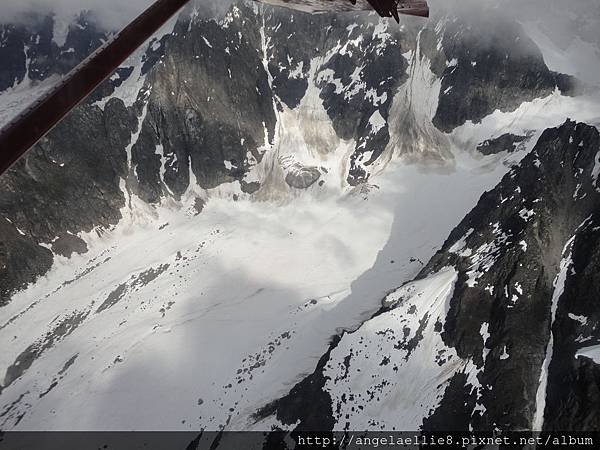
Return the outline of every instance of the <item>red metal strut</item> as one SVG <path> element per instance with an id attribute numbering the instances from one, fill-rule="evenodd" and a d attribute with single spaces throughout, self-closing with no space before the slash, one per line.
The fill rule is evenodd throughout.
<path id="1" fill-rule="evenodd" d="M 0 175 L 7 170 L 30 148 L 34 145 L 107 78 L 138 48 L 145 42 L 178 11 L 190 1 L 188 0 L 158 0 L 119 33 L 98 49 L 64 77 L 59 83 L 0 130 Z"/>

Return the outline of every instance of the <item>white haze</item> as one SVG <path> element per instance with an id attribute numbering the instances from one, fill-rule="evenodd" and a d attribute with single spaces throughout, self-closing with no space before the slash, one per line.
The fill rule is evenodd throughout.
<path id="1" fill-rule="evenodd" d="M 151 5 L 156 0 L 105 0 L 101 2 L 94 0 L 1 0 L 0 5 L 0 23 L 12 23 L 30 20 L 32 14 L 44 14 L 52 13 L 62 18 L 74 17 L 81 12 L 87 10 L 91 11 L 101 26 L 111 30 L 120 29 Z M 232 0 L 195 0 L 196 7 L 204 14 L 220 14 L 231 5 Z"/>
<path id="2" fill-rule="evenodd" d="M 541 50 L 546 64 L 551 70 L 575 76 L 589 86 L 598 87 L 600 68 L 600 3 L 596 0 L 476 0 L 428 0 L 434 17 L 438 17 L 449 13 L 462 18 L 469 18 L 477 22 L 478 20 L 503 17 L 513 19 L 521 24 L 529 36 Z M 501 26 L 496 29 L 489 29 L 486 35 L 479 36 L 482 41 L 490 40 L 494 41 L 496 35 L 502 36 Z"/>
<path id="3" fill-rule="evenodd" d="M 583 40 L 598 43 L 600 42 L 600 33 L 596 31 L 595 26 L 600 18 L 600 3 L 595 0 L 530 0 L 526 2 L 519 0 L 429 0 L 432 12 L 452 10 L 458 15 L 470 14 L 484 9 L 487 14 L 507 14 L 525 22 L 534 21 L 542 23 L 552 39 L 558 42 L 567 42 L 575 36 L 581 36 Z M 33 12 L 47 13 L 53 12 L 61 16 L 75 15 L 84 10 L 92 10 L 104 26 L 113 29 L 121 27 L 154 2 L 151 0 L 105 0 L 101 2 L 94 0 L 1 0 L 0 5 L 0 23 L 9 23 L 22 20 Z M 209 13 L 221 13 L 236 0 L 194 0 L 199 9 Z"/>
<path id="4" fill-rule="evenodd" d="M 72 17 L 85 10 L 91 10 L 102 25 L 110 29 L 116 29 L 123 26 L 141 12 L 153 2 L 152 0 L 105 0 L 101 2 L 94 0 L 3 0 L 0 4 L 0 21 L 5 23 L 18 22 L 28 19 L 31 13 L 42 14 L 53 13 L 61 17 Z"/>

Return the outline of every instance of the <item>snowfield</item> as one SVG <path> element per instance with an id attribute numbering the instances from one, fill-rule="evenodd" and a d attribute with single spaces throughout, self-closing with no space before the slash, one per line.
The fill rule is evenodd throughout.
<path id="1" fill-rule="evenodd" d="M 447 268 L 439 273 L 425 279 L 404 286 L 386 298 L 385 303 L 395 308 L 368 321 L 349 339 L 342 339 L 340 343 L 331 353 L 331 361 L 326 367 L 325 376 L 329 378 L 324 387 L 332 397 L 337 430 L 364 430 L 368 429 L 403 430 L 420 429 L 424 418 L 437 406 L 451 377 L 461 368 L 465 369 L 468 363 L 457 356 L 455 350 L 446 346 L 435 324 L 445 323 L 458 273 L 452 268 Z M 421 354 L 411 357 L 415 340 Z M 423 358 L 425 354 L 432 358 Z"/>
<path id="2" fill-rule="evenodd" d="M 197 217 L 183 209 L 163 207 L 151 214 L 145 210 L 100 236 L 85 236 L 91 250 L 84 255 L 61 259 L 44 279 L 19 294 L 1 311 L 0 340 L 10 343 L 0 357 L 1 370 L 7 370 L 16 360 L 29 367 L 2 392 L 2 429 L 11 429 L 25 412 L 15 429 L 214 429 L 229 423 L 235 428 L 246 428 L 248 417 L 262 405 L 285 393 L 302 375 L 311 372 L 338 328 L 354 328 L 376 310 L 387 292 L 413 277 L 476 200 L 482 190 L 491 187 L 507 168 L 500 164 L 493 172 L 479 170 L 485 161 L 468 158 L 447 173 L 433 172 L 397 162 L 377 179 L 379 188 L 314 201 L 309 194 L 286 203 L 213 198 Z"/>
<path id="3" fill-rule="evenodd" d="M 0 340 L 10 343 L 0 357 L 1 368 L 7 373 L 2 394 L 2 429 L 109 430 L 148 429 L 249 428 L 249 416 L 264 404 L 286 393 L 303 375 L 312 371 L 332 335 L 341 328 L 353 329 L 378 309 L 385 294 L 413 277 L 484 191 L 492 187 L 509 168 L 502 160 L 519 158 L 518 154 L 485 157 L 458 150 L 444 165 L 410 164 L 395 158 L 367 185 L 355 189 L 335 187 L 324 192 L 315 187 L 286 199 L 251 200 L 243 197 L 231 200 L 239 185 L 224 186 L 208 194 L 210 199 L 200 215 L 192 213 L 193 188 L 180 204 L 167 202 L 155 209 L 135 200 L 123 211 L 124 219 L 114 230 L 84 236 L 90 252 L 68 259 L 60 257 L 50 273 L 3 308 Z M 283 143 L 298 145 L 297 155 L 315 155 L 307 142 L 320 142 L 297 137 L 316 129 L 279 128 L 273 153 Z"/>

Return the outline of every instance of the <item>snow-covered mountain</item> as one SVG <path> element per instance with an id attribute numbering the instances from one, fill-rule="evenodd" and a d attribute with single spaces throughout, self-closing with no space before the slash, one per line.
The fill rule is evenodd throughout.
<path id="1" fill-rule="evenodd" d="M 597 128 L 567 120 L 561 127 L 546 130 L 530 153 L 502 179 L 495 189 L 485 193 L 416 278 L 385 296 L 382 309 L 358 328 L 338 339 L 320 361 L 315 372 L 292 389 L 289 395 L 263 409 L 256 417 L 262 419 L 274 414 L 285 424 L 304 429 L 351 430 L 404 430 L 409 429 L 442 430 L 595 430 L 598 425 L 598 405 L 593 396 L 598 382 L 598 311 L 594 305 L 598 295 L 597 264 L 599 193 L 598 179 L 600 139 Z"/>
<path id="2" fill-rule="evenodd" d="M 192 7 L 165 28 L 0 180 L 0 342 L 4 343 L 0 400 L 0 429 L 348 429 L 437 429 L 448 422 L 465 429 L 593 428 L 599 417 L 584 396 L 596 385 L 594 308 L 592 299 L 576 292 L 595 292 L 593 245 L 597 201 L 599 96 L 590 85 L 549 69 L 532 31 L 507 17 L 475 14 L 463 17 L 441 10 L 430 20 L 404 18 L 401 24 L 364 13 L 310 15 L 239 1 L 223 16 L 207 20 L 206 13 Z M 59 43 L 52 17 L 2 28 L 0 56 L 11 63 L 0 71 L 0 99 L 3 121 L 108 36 L 83 14 Z M 569 392 L 555 388 L 565 377 L 589 377 L 588 389 L 573 383 Z M 551 407 L 561 412 L 550 419 L 542 411 Z"/>

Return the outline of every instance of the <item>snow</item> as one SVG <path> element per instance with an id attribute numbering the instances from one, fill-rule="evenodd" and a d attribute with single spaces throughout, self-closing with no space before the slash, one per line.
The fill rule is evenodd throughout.
<path id="1" fill-rule="evenodd" d="M 430 62 L 419 49 L 409 53 L 408 81 L 393 95 L 389 123 L 391 140 L 383 155 L 369 168 L 371 184 L 353 188 L 346 183 L 348 159 L 356 143 L 338 138 L 322 103 L 316 82 L 327 79 L 348 97 L 361 91 L 360 70 L 345 87 L 332 71 L 319 70 L 332 55 L 362 44 L 358 38 L 310 62 L 307 91 L 298 108 L 276 110 L 278 122 L 272 146 L 265 136 L 262 159 L 245 178 L 261 182 L 262 189 L 253 197 L 243 194 L 237 181 L 207 192 L 199 187 L 190 168 L 190 186 L 180 202 L 170 199 L 155 208 L 144 204 L 121 182 L 128 199 L 120 225 L 107 231 L 98 229 L 82 236 L 88 244 L 88 253 L 67 259 L 59 256 L 49 274 L 17 295 L 1 311 L 0 340 L 11 343 L 0 356 L 0 368 L 5 371 L 33 342 L 43 346 L 65 318 L 84 317 L 68 334 L 59 336 L 33 362 L 31 367 L 2 391 L 0 410 L 23 396 L 0 422 L 1 429 L 160 430 L 261 428 L 266 422 L 253 425 L 251 415 L 261 406 L 287 393 L 293 384 L 313 370 L 319 357 L 326 351 L 330 337 L 341 329 L 357 331 L 344 335 L 327 370 L 332 376 L 326 387 L 340 408 L 335 429 L 344 428 L 347 414 L 352 428 L 418 429 L 429 410 L 437 405 L 450 376 L 462 370 L 480 397 L 479 369 L 447 348 L 434 328 L 437 318 L 443 323 L 458 273 L 452 267 L 397 289 L 411 280 L 475 203 L 483 191 L 492 188 L 508 170 L 509 163 L 522 157 L 530 147 L 509 155 L 483 156 L 470 151 L 477 143 L 510 130 L 518 134 L 564 122 L 566 115 L 582 120 L 600 117 L 600 111 L 593 99 L 571 99 L 558 93 L 527 103 L 509 114 L 497 111 L 477 124 L 468 123 L 446 136 L 431 125 L 442 83 L 431 71 Z M 471 259 L 470 285 L 494 263 L 495 253 L 509 238 L 497 228 L 494 241 L 476 249 L 464 249 L 469 232 L 450 249 Z M 325 185 L 292 191 L 285 183 L 285 171 L 295 167 L 319 167 Z M 131 106 L 144 86 L 140 53 L 129 62 L 136 70 L 114 94 Z M 402 334 L 406 325 L 412 338 L 426 316 L 426 330 L 414 349 L 393 349 L 394 341 L 378 338 L 377 332 Z M 364 396 L 377 384 L 380 395 L 359 411 L 342 401 L 343 393 L 356 392 Z M 344 358 L 361 337 L 368 348 L 353 354 L 347 376 L 338 379 Z M 138 138 L 146 107 L 126 152 L 131 176 L 131 149 Z M 385 45 L 388 20 L 379 20 L 374 33 Z M 360 325 L 380 308 L 382 299 L 396 308 Z M 370 119 L 374 133 L 386 124 L 378 110 Z M 365 93 L 375 106 L 388 102 L 387 94 Z M 160 144 L 156 149 L 163 179 L 168 161 Z M 261 32 L 264 67 L 268 67 L 269 39 Z M 197 216 L 191 207 L 198 197 L 207 203 Z M 292 70 L 292 77 L 303 76 L 302 62 Z M 486 322 L 480 330 L 484 343 L 490 337 Z M 235 6 L 224 23 L 241 14 Z M 559 277 L 555 291 L 558 300 L 563 281 Z M 23 420 L 14 428 L 15 418 L 24 412 Z M 234 168 L 232 161 L 223 161 L 228 171 Z M 59 383 L 42 397 L 54 379 Z M 505 346 L 500 359 L 509 358 Z M 431 355 L 440 353 L 441 365 Z M 538 393 L 538 411 L 544 409 Z M 380 367 L 383 357 L 391 360 Z"/>
<path id="2" fill-rule="evenodd" d="M 27 421 L 38 427 L 60 428 L 72 424 L 78 430 L 103 426 L 119 430 L 126 422 L 135 427 L 161 428 L 165 419 L 172 416 L 171 428 L 184 416 L 195 426 L 203 409 L 219 412 L 217 398 L 225 393 L 218 384 L 234 375 L 244 359 L 267 345 L 275 335 L 301 333 L 306 323 L 315 323 L 347 295 L 352 278 L 369 267 L 386 238 L 386 219 L 381 214 L 361 221 L 352 220 L 358 198 L 349 198 L 341 208 L 325 203 L 314 208 L 313 202 L 299 202 L 275 209 L 268 203 L 237 202 L 234 209 L 229 201 L 213 200 L 202 214 L 195 218 L 182 217 L 178 212 L 161 211 L 160 220 L 150 222 L 144 227 L 119 228 L 94 242 L 90 253 L 112 258 L 75 283 L 67 285 L 2 331 L 3 339 L 11 333 L 19 336 L 1 359 L 5 367 L 38 335 L 43 334 L 58 312 L 62 318 L 72 311 L 91 311 L 89 319 L 42 358 L 18 384 L 36 392 L 46 388 L 40 380 L 50 379 L 66 360 L 76 353 L 85 364 L 75 364 L 59 386 L 40 401 Z M 88 255 L 69 261 L 61 261 L 47 278 L 16 298 L 4 313 L 16 312 L 44 292 L 51 292 L 65 280 L 74 278 L 78 272 L 93 265 Z M 172 271 L 148 284 L 134 287 L 130 281 L 125 298 L 99 314 L 93 314 L 118 286 L 164 264 L 169 264 Z M 287 362 L 280 376 L 288 380 L 297 375 L 296 366 L 308 368 L 316 354 L 305 356 L 298 350 L 286 353 Z M 275 383 L 276 378 L 257 382 L 248 395 L 255 405 L 261 404 L 264 383 Z M 44 407 L 60 400 L 71 413 L 56 417 Z M 82 396 L 100 409 L 84 414 L 80 403 Z M 312 297 L 319 300 L 319 307 L 297 313 Z M 32 336 L 20 331 L 24 320 L 29 321 Z M 317 334 L 324 343 L 333 329 Z M 160 311 L 171 301 L 175 302 L 162 318 Z M 205 398 L 204 408 L 194 404 L 197 397 Z M 189 352 L 189 341 L 194 342 L 198 352 Z M 361 240 L 360 248 L 348 246 L 354 240 Z M 131 415 L 131 405 L 145 414 Z M 113 367 L 112 361 L 118 355 L 124 360 Z M 161 222 L 170 224 L 162 230 L 156 230 Z M 164 413 L 156 414 L 156 406 L 160 403 Z M 168 394 L 161 386 L 173 385 Z M 277 381 L 277 389 L 282 390 L 286 386 Z M 370 236 L 365 235 L 366 228 L 375 232 Z M 33 375 L 39 369 L 47 376 Z M 145 400 L 149 391 L 157 394 Z M 177 259 L 178 250 L 186 259 Z M 11 386 L 2 395 L 10 396 Z M 234 218 L 244 216 L 243 224 Z"/>
<path id="3" fill-rule="evenodd" d="M 55 85 L 58 81 L 58 77 L 52 77 L 34 86 L 31 85 L 28 79 L 21 83 L 0 93 L 0 126 L 3 126 L 19 115 L 20 112 L 26 109 L 28 105 L 32 103 L 39 97 L 45 93 Z"/>
<path id="4" fill-rule="evenodd" d="M 516 282 L 515 285 L 515 289 L 519 296 L 523 295 L 523 291 L 522 287 L 520 283 Z"/>
<path id="5" fill-rule="evenodd" d="M 524 29 L 531 39 L 535 42 L 542 52 L 545 62 L 549 69 L 561 73 L 573 75 L 584 82 L 589 84 L 598 86 L 598 72 L 600 72 L 600 49 L 597 44 L 584 41 L 581 38 L 570 33 L 560 39 L 564 48 L 562 48 L 555 44 L 545 31 L 540 27 L 540 23 L 532 22 L 524 22 Z"/>
<path id="6" fill-rule="evenodd" d="M 365 99 L 366 99 L 370 100 L 373 105 L 373 106 L 378 107 L 386 103 L 388 99 L 388 97 L 387 92 L 383 92 L 380 96 L 374 88 L 369 88 L 365 93 Z"/>
<path id="7" fill-rule="evenodd" d="M 387 32 L 389 24 L 388 25 L 388 20 L 387 20 L 380 18 L 374 28 L 373 35 L 374 40 L 376 38 L 385 41 L 391 38 L 391 34 Z"/>
<path id="8" fill-rule="evenodd" d="M 446 136 L 433 126 L 432 121 L 437 109 L 442 81 L 431 71 L 431 61 L 422 53 L 420 44 L 421 34 L 418 34 L 416 51 L 406 53 L 404 57 L 408 57 L 407 80 L 403 85 L 399 87 L 393 99 L 389 114 L 388 127 L 390 135 L 390 142 L 384 153 L 376 162 L 371 172 L 385 168 L 385 162 L 395 156 L 401 156 L 427 166 L 431 170 L 431 161 L 439 161 L 443 165 L 451 166 L 453 156 L 447 149 L 452 147 Z M 463 148 L 458 144 L 456 148 Z"/>
<path id="9" fill-rule="evenodd" d="M 14 118 L 60 82 L 61 76 L 53 75 L 40 82 L 32 82 L 27 74 L 23 81 L 0 93 L 0 128 Z M 143 45 L 137 51 L 133 53 L 121 67 L 134 67 L 133 73 L 118 87 L 113 95 L 98 101 L 94 104 L 103 109 L 107 101 L 114 97 L 122 99 L 126 106 L 132 106 L 145 82 L 145 77 L 141 75 L 142 59 L 148 45 Z M 55 16 L 53 40 L 60 47 L 64 47 L 69 28 L 76 16 L 75 12 Z M 178 17 L 174 17 L 159 30 L 149 42 L 153 42 L 153 40 L 160 41 L 161 37 L 172 32 Z M 27 72 L 30 62 L 28 55 L 26 60 Z M 72 50 L 67 48 L 64 52 L 69 52 Z M 152 45 L 157 46 L 156 42 Z"/>
<path id="10" fill-rule="evenodd" d="M 290 71 L 289 76 L 290 79 L 297 79 L 302 78 L 303 74 L 304 63 L 305 62 L 301 61 L 300 62 L 294 69 Z"/>
<path id="11" fill-rule="evenodd" d="M 60 257 L 49 275 L 16 296 L 2 311 L 4 318 L 24 313 L 0 330 L 0 339 L 12 341 L 10 348 L 0 358 L 0 364 L 6 369 L 29 344 L 43 338 L 54 318 L 89 312 L 79 327 L 41 354 L 26 373 L 3 390 L 2 403 L 9 404 L 28 391 L 17 411 L 27 412 L 17 429 L 181 429 L 216 428 L 228 422 L 231 429 L 248 429 L 250 413 L 286 392 L 301 375 L 311 372 L 337 328 L 353 329 L 378 309 L 387 292 L 414 277 L 421 267 L 417 260 L 427 261 L 484 190 L 494 186 L 508 169 L 502 164 L 489 165 L 497 156 L 477 160 L 458 150 L 448 171 L 436 171 L 394 159 L 372 179 L 381 188 L 364 194 L 345 185 L 345 162 L 352 145 L 337 139 L 313 85 L 297 110 L 280 112 L 278 134 L 255 171 L 265 188 L 253 202 L 242 196 L 236 203 L 228 200 L 230 192 L 240 192 L 237 184 L 226 185 L 210 193 L 190 187 L 179 206 L 166 204 L 156 210 L 143 205 L 132 195 L 123 213 L 125 218 L 115 230 L 85 236 L 90 252 L 68 260 Z M 303 164 L 328 166 L 325 188 L 290 194 L 282 186 L 276 162 L 287 153 Z M 54 388 L 42 398 L 37 397 L 73 355 L 79 355 Z M 103 303 L 125 283 L 122 299 L 100 313 L 94 313 Z M 199 216 L 185 213 L 197 195 L 209 201 Z M 150 269 L 156 271 L 168 264 L 168 270 L 144 286 L 140 281 Z M 51 413 L 61 404 L 61 415 Z"/>
<path id="12" fill-rule="evenodd" d="M 598 183 L 598 177 L 600 174 L 600 149 L 596 154 L 596 156 L 594 162 L 594 166 L 592 170 L 591 176 L 593 185 L 595 189 L 599 192 L 600 192 L 600 186 Z"/>
<path id="13" fill-rule="evenodd" d="M 151 44 L 151 47 L 152 51 L 156 51 L 161 48 L 162 44 L 160 40 L 154 39 Z"/>
<path id="14" fill-rule="evenodd" d="M 590 359 L 596 364 L 600 364 L 600 345 L 592 345 L 594 346 L 583 347 L 577 351 L 575 357 L 578 358 L 582 357 Z"/>
<path id="15" fill-rule="evenodd" d="M 568 313 L 568 317 L 580 323 L 580 324 L 585 326 L 587 323 L 588 318 L 584 316 L 576 315 L 572 313 Z"/>
<path id="16" fill-rule="evenodd" d="M 224 163 L 226 169 L 230 171 L 237 167 L 230 161 L 228 160 L 225 160 Z"/>
<path id="17" fill-rule="evenodd" d="M 402 299 L 395 308 L 368 321 L 355 332 L 344 336 L 332 353 L 324 373 L 326 377 L 325 390 L 331 395 L 335 421 L 334 430 L 396 429 L 401 430 L 419 429 L 422 424 L 422 419 L 439 401 L 449 380 L 465 364 L 457 356 L 454 349 L 446 347 L 439 332 L 433 330 L 437 321 L 444 323 L 458 273 L 452 268 L 447 268 L 423 280 L 412 283 L 391 294 L 392 299 L 387 299 L 385 303 L 392 304 L 398 299 Z M 419 340 L 413 353 L 405 347 L 398 347 L 398 341 L 407 342 L 411 339 Z M 434 358 L 424 358 L 423 355 L 439 355 L 443 360 L 441 369 Z M 416 333 L 425 321 L 426 325 L 420 341 Z"/>
<path id="18" fill-rule="evenodd" d="M 144 56 L 150 47 L 156 51 L 161 47 L 161 40 L 164 36 L 172 33 L 178 18 L 174 17 L 161 27 L 159 31 L 143 45 L 136 50 L 121 66 L 122 68 L 133 67 L 133 72 L 117 87 L 112 95 L 95 102 L 95 105 L 103 109 L 108 101 L 112 98 L 118 98 L 122 100 L 126 107 L 131 107 L 136 101 L 140 93 L 144 94 L 143 90 L 147 76 L 142 74 Z"/>
<path id="19" fill-rule="evenodd" d="M 263 199 L 280 199 L 303 194 L 297 192 L 293 194 L 284 180 L 286 173 L 294 168 L 311 167 L 321 168 L 321 180 L 325 185 L 321 188 L 314 185 L 309 189 L 316 198 L 331 195 L 344 195 L 348 187 L 346 182 L 348 158 L 353 149 L 353 142 L 341 140 L 336 134 L 320 97 L 320 91 L 316 86 L 317 72 L 325 58 L 315 58 L 310 64 L 308 71 L 309 86 L 299 106 L 293 110 L 283 106 L 283 112 L 276 110 L 279 124 L 277 128 L 272 150 L 265 134 L 265 143 L 261 149 L 266 152 L 261 162 L 246 176 L 246 180 L 261 180 L 263 186 L 258 196 Z"/>
<path id="20" fill-rule="evenodd" d="M 466 283 L 468 287 L 473 287 L 478 284 L 478 280 L 481 276 L 492 268 L 495 263 L 498 256 L 503 247 L 509 240 L 510 236 L 501 231 L 498 223 L 493 224 L 494 238 L 491 242 L 487 242 L 481 245 L 476 250 L 466 252 L 463 256 L 468 256 L 471 264 L 467 273 L 468 277 Z"/>
<path id="21" fill-rule="evenodd" d="M 482 338 L 483 342 L 483 352 L 482 356 L 485 365 L 485 360 L 486 360 L 490 350 L 488 349 L 486 344 L 489 338 L 490 338 L 489 327 L 489 323 L 485 322 L 483 322 L 480 328 L 480 334 Z"/>
<path id="22" fill-rule="evenodd" d="M 160 164 L 159 175 L 164 187 L 166 188 L 168 192 L 173 195 L 168 186 L 165 182 L 165 178 L 164 178 L 166 171 L 168 160 L 164 153 L 164 148 L 162 144 L 158 144 L 155 150 L 155 154 L 160 157 Z"/>
<path id="23" fill-rule="evenodd" d="M 547 345 L 545 358 L 540 373 L 539 383 L 536 395 L 536 409 L 532 425 L 532 430 L 541 430 L 544 423 L 544 413 L 546 401 L 546 392 L 548 376 L 548 368 L 553 354 L 554 338 L 552 330 L 553 325 L 556 318 L 556 312 L 558 307 L 558 303 L 564 291 L 566 281 L 573 264 L 571 257 L 571 247 L 575 237 L 574 235 L 565 245 L 563 251 L 563 257 L 560 263 L 560 269 L 553 283 L 554 290 L 552 297 L 550 332 L 550 337 Z"/>
<path id="24" fill-rule="evenodd" d="M 529 221 L 529 219 L 535 215 L 535 212 L 533 210 L 529 210 L 525 208 L 522 208 L 519 212 L 519 216 L 525 221 Z"/>
<path id="25" fill-rule="evenodd" d="M 594 91 L 579 97 L 570 97 L 564 96 L 557 90 L 546 97 L 523 103 L 514 112 L 502 112 L 497 110 L 483 119 L 479 123 L 475 124 L 470 121 L 455 129 L 450 136 L 455 143 L 463 148 L 470 148 L 475 149 L 477 145 L 486 140 L 509 132 L 516 135 L 531 135 L 528 145 L 528 150 L 536 143 L 542 131 L 548 128 L 560 126 L 568 117 L 572 120 L 593 124 L 600 124 L 600 92 Z"/>
<path id="26" fill-rule="evenodd" d="M 64 14 L 55 14 L 53 18 L 53 34 L 52 39 L 55 44 L 60 48 L 64 47 L 66 42 L 71 24 L 75 21 L 77 15 L 76 11 Z"/>
<path id="27" fill-rule="evenodd" d="M 369 122 L 371 129 L 371 133 L 373 134 L 377 134 L 381 129 L 385 127 L 387 123 L 386 122 L 384 118 L 382 116 L 379 110 L 376 110 L 372 115 L 369 120 Z"/>
<path id="28" fill-rule="evenodd" d="M 463 236 L 450 247 L 448 251 L 465 257 L 471 256 L 472 252 L 471 249 L 465 249 L 466 244 L 466 240 L 474 231 L 471 227 L 464 236 Z"/>
<path id="29" fill-rule="evenodd" d="M 132 167 L 132 152 L 133 146 L 137 143 L 142 130 L 142 127 L 147 115 L 148 111 L 148 102 L 143 107 L 140 117 L 138 119 L 138 123 L 136 128 L 133 132 L 129 143 L 125 149 L 127 158 L 127 166 L 130 172 Z"/>

